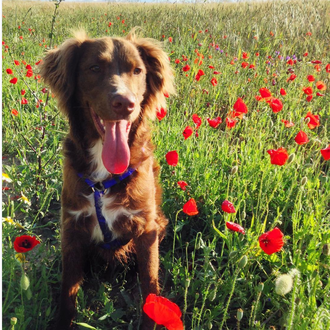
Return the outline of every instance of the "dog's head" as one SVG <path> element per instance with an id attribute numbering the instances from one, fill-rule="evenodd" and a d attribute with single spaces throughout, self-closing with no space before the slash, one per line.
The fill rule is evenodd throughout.
<path id="1" fill-rule="evenodd" d="M 129 165 L 130 155 L 128 143 L 128 138 L 131 126 L 142 115 L 148 118 L 155 118 L 156 108 L 165 106 L 165 94 L 174 94 L 173 76 L 167 56 L 157 41 L 145 38 L 138 38 L 133 31 L 125 38 L 113 38 L 107 37 L 96 39 L 89 39 L 84 32 L 76 33 L 75 38 L 67 40 L 58 48 L 50 51 L 46 54 L 41 69 L 41 75 L 57 97 L 60 109 L 69 117 L 72 133 L 78 141 L 81 137 L 81 127 L 83 121 L 91 123 L 103 141 L 102 159 L 105 166 L 110 173 L 123 173 Z"/>

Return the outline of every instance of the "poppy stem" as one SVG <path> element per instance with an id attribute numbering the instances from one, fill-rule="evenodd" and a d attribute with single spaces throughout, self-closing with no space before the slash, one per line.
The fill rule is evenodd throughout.
<path id="1" fill-rule="evenodd" d="M 179 210 L 176 214 L 174 226 L 173 244 L 172 249 L 172 263 L 174 266 L 174 258 L 175 242 L 177 227 L 177 222 L 179 213 L 183 210 Z"/>

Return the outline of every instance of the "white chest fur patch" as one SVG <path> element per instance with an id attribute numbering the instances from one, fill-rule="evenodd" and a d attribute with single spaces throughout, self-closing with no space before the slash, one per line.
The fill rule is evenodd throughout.
<path id="1" fill-rule="evenodd" d="M 92 175 L 91 179 L 96 182 L 104 181 L 109 175 L 109 173 L 105 167 L 104 167 L 102 159 L 102 152 L 103 144 L 101 139 L 99 139 L 94 145 L 94 146 L 89 149 L 89 152 L 92 157 L 92 161 L 91 164 L 92 166 L 96 166 L 96 168 L 92 174 Z"/>
<path id="2" fill-rule="evenodd" d="M 113 239 L 120 237 L 120 233 L 116 232 L 113 227 L 114 223 L 119 217 L 124 216 L 128 219 L 131 219 L 141 211 L 139 210 L 133 210 L 126 208 L 122 206 L 111 208 L 111 203 L 112 205 L 115 199 L 115 196 L 111 197 L 103 196 L 101 198 L 101 210 L 104 217 L 109 228 L 112 233 Z M 94 194 L 93 193 L 87 196 L 84 196 L 88 202 L 85 207 L 80 210 L 70 211 L 68 212 L 74 217 L 77 222 L 80 217 L 85 217 L 92 216 L 94 225 L 91 235 L 91 239 L 97 243 L 100 243 L 104 241 L 104 237 L 97 219 L 96 214 L 94 198 Z"/>

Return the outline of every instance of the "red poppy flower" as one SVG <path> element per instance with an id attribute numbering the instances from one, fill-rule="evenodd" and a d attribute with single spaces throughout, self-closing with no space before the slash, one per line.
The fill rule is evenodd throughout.
<path id="1" fill-rule="evenodd" d="M 330 73 L 330 63 L 326 65 L 325 69 L 327 73 Z"/>
<path id="2" fill-rule="evenodd" d="M 246 68 L 249 64 L 248 62 L 242 62 L 241 65 L 242 68 Z"/>
<path id="3" fill-rule="evenodd" d="M 180 62 L 179 58 L 178 60 L 177 58 L 175 61 L 175 64 L 179 64 Z"/>
<path id="4" fill-rule="evenodd" d="M 22 105 L 27 104 L 28 104 L 28 103 L 27 99 L 23 98 L 22 97 L 21 103 Z"/>
<path id="5" fill-rule="evenodd" d="M 235 127 L 235 126 L 237 122 L 237 120 L 229 118 L 230 117 L 226 117 L 226 126 L 231 129 L 231 128 Z"/>
<path id="6" fill-rule="evenodd" d="M 161 109 L 158 109 L 157 107 L 157 111 L 156 115 L 159 121 L 160 121 L 166 116 L 167 112 L 165 108 L 161 107 Z"/>
<path id="7" fill-rule="evenodd" d="M 190 66 L 188 64 L 186 65 L 182 68 L 183 71 L 186 72 L 190 70 Z"/>
<path id="8" fill-rule="evenodd" d="M 235 223 L 231 222 L 226 222 L 226 227 L 231 230 L 233 231 L 242 233 L 244 236 L 245 232 L 245 231 L 243 227 Z"/>
<path id="9" fill-rule="evenodd" d="M 290 127 L 294 126 L 294 123 L 283 119 L 281 121 L 284 123 L 285 127 L 289 128 Z"/>
<path id="10" fill-rule="evenodd" d="M 17 66 L 20 65 L 20 62 L 16 60 L 14 60 L 14 64 Z"/>
<path id="11" fill-rule="evenodd" d="M 202 121 L 200 117 L 199 118 L 197 114 L 193 114 L 192 117 L 193 122 L 196 124 L 196 129 L 198 129 L 201 125 Z"/>
<path id="12" fill-rule="evenodd" d="M 183 134 L 185 140 L 191 136 L 193 132 L 193 129 L 189 126 L 187 126 L 184 130 L 182 134 Z"/>
<path id="13" fill-rule="evenodd" d="M 325 160 L 329 160 L 330 158 L 330 144 L 327 148 L 323 149 L 320 150 L 321 153 L 324 159 Z"/>
<path id="14" fill-rule="evenodd" d="M 308 102 L 311 102 L 312 98 L 313 100 L 313 95 L 308 95 L 306 98 L 307 103 Z"/>
<path id="15" fill-rule="evenodd" d="M 25 96 L 26 91 L 22 89 L 21 92 L 22 97 L 24 94 Z"/>
<path id="16" fill-rule="evenodd" d="M 316 83 L 317 90 L 318 89 L 322 91 L 326 90 L 326 85 L 323 83 L 325 82 L 319 81 L 317 82 Z"/>
<path id="17" fill-rule="evenodd" d="M 318 92 L 317 91 L 316 96 L 321 96 L 321 97 L 325 95 L 320 93 Z"/>
<path id="18" fill-rule="evenodd" d="M 263 99 L 264 98 L 271 97 L 271 92 L 266 88 L 261 88 L 259 91 L 259 92 Z"/>
<path id="19" fill-rule="evenodd" d="M 181 313 L 180 309 L 176 304 L 165 298 L 160 296 L 156 296 L 155 294 L 149 294 L 143 307 L 143 311 L 154 321 L 159 325 L 163 325 L 169 330 L 183 330 L 183 324 L 181 320 L 182 313 Z"/>
<path id="20" fill-rule="evenodd" d="M 247 107 L 246 105 L 242 99 L 240 98 L 238 98 L 233 107 L 236 112 L 237 113 L 241 114 L 249 112 L 248 111 Z"/>
<path id="21" fill-rule="evenodd" d="M 222 124 L 222 119 L 219 117 L 212 119 L 207 118 L 207 120 L 209 124 L 212 128 L 216 128 L 218 127 L 221 122 Z"/>
<path id="22" fill-rule="evenodd" d="M 309 82 L 311 82 L 315 81 L 315 79 L 313 75 L 308 75 L 307 78 Z"/>
<path id="23" fill-rule="evenodd" d="M 286 162 L 289 156 L 285 148 L 281 148 L 277 149 L 273 149 L 267 150 L 271 158 L 271 164 L 276 165 L 283 166 Z"/>
<path id="24" fill-rule="evenodd" d="M 26 74 L 26 77 L 32 77 L 33 75 L 33 71 L 32 70 L 28 70 Z"/>
<path id="25" fill-rule="evenodd" d="M 235 213 L 236 211 L 233 204 L 230 201 L 226 200 L 224 201 L 223 202 L 221 206 L 222 210 L 227 213 Z"/>
<path id="26" fill-rule="evenodd" d="M 308 127 L 311 129 L 313 129 L 319 126 L 320 126 L 320 120 L 318 115 L 314 115 L 310 112 L 309 111 L 304 119 L 309 118 Z"/>
<path id="27" fill-rule="evenodd" d="M 313 94 L 313 90 L 312 87 L 303 87 L 302 89 L 305 94 L 308 95 L 312 95 Z"/>
<path id="28" fill-rule="evenodd" d="M 15 77 L 13 78 L 9 81 L 9 82 L 13 84 L 16 84 L 18 80 L 19 79 Z"/>
<path id="29" fill-rule="evenodd" d="M 172 151 L 171 151 L 167 153 L 165 157 L 166 157 L 166 159 L 167 163 L 171 166 L 177 166 L 179 158 L 178 154 L 176 150 Z"/>
<path id="30" fill-rule="evenodd" d="M 291 74 L 290 77 L 287 78 L 287 82 L 290 81 L 294 81 L 297 76 L 295 74 Z"/>
<path id="31" fill-rule="evenodd" d="M 213 77 L 211 80 L 211 84 L 214 86 L 218 85 L 217 84 L 217 79 Z"/>
<path id="32" fill-rule="evenodd" d="M 11 112 L 14 116 L 18 116 L 18 111 L 16 109 L 12 109 Z"/>
<path id="33" fill-rule="evenodd" d="M 275 98 L 270 98 L 272 99 L 268 102 L 271 108 L 274 113 L 280 112 L 283 108 L 283 104 L 282 103 L 279 99 Z"/>
<path id="34" fill-rule="evenodd" d="M 184 181 L 178 181 L 177 183 L 180 187 L 182 190 L 186 190 L 186 186 L 189 185 Z"/>
<path id="35" fill-rule="evenodd" d="M 302 145 L 308 143 L 309 141 L 308 137 L 306 133 L 302 131 L 298 131 L 300 132 L 296 135 L 295 140 L 297 144 Z"/>
<path id="36" fill-rule="evenodd" d="M 261 248 L 266 254 L 270 255 L 277 252 L 281 250 L 284 244 L 283 236 L 284 236 L 282 232 L 276 226 L 274 229 L 263 234 L 259 237 L 259 244 Z"/>
<path id="37" fill-rule="evenodd" d="M 285 94 L 286 96 L 286 92 L 285 89 L 281 88 L 280 90 L 280 94 L 284 96 Z"/>
<path id="38" fill-rule="evenodd" d="M 193 216 L 198 214 L 199 213 L 197 207 L 196 201 L 192 198 L 189 201 L 184 204 L 183 208 L 183 212 L 190 216 Z"/>
<path id="39" fill-rule="evenodd" d="M 34 237 L 27 235 L 23 235 L 16 238 L 14 242 L 14 248 L 16 252 L 20 253 L 24 253 L 30 251 L 37 245 L 41 243 Z"/>
<path id="40" fill-rule="evenodd" d="M 173 38 L 171 37 L 169 37 L 168 40 L 171 44 L 173 40 Z"/>

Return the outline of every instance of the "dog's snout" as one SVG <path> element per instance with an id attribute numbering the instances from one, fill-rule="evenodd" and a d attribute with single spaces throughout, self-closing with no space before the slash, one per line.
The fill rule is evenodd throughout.
<path id="1" fill-rule="evenodd" d="M 136 100 L 135 96 L 131 93 L 130 94 L 126 94 L 124 95 L 118 94 L 114 96 L 111 102 L 111 105 L 114 111 L 118 114 L 126 115 L 131 113 L 133 112 L 135 108 Z"/>

